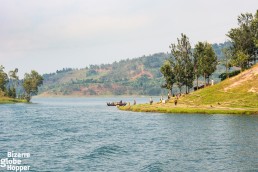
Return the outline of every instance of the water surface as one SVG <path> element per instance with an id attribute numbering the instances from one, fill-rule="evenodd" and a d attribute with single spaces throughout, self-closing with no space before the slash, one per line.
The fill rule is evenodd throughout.
<path id="1" fill-rule="evenodd" d="M 170 114 L 140 113 L 120 111 L 113 107 L 107 107 L 105 102 L 112 101 L 118 101 L 122 98 L 38 98 L 33 100 L 34 104 L 20 104 L 0 105 L 0 158 L 6 158 L 7 151 L 22 152 L 29 152 L 32 156 L 22 161 L 31 166 L 31 171 L 152 171 L 258 171 L 258 117 L 254 116 L 179 114 Z M 147 102 L 149 98 L 137 98 L 137 102 Z M 133 98 L 123 98 L 124 100 L 133 102 Z"/>

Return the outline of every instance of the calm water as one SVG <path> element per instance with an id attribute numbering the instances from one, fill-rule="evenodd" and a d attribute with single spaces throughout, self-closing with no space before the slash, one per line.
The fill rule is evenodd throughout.
<path id="1" fill-rule="evenodd" d="M 258 116 L 205 115 L 185 115 L 145 113 L 139 113 L 119 111 L 114 107 L 107 107 L 105 102 L 115 100 L 119 101 L 122 98 L 79 98 L 77 99 L 68 98 L 64 99 L 32 99 L 37 104 L 28 104 L 0 105 L 0 158 L 6 158 L 8 150 L 21 153 L 25 152 L 31 154 L 31 157 L 22 159 L 22 163 L 31 166 L 31 171 L 152 171 L 247 171 L 258 171 Z M 140 98 L 136 102 L 147 102 L 149 98 Z M 132 104 L 133 98 L 127 98 Z M 0 167 L 0 171 L 5 169 Z"/>

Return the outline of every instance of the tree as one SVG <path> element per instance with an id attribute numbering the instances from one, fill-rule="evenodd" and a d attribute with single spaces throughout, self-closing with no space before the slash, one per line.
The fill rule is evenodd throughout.
<path id="1" fill-rule="evenodd" d="M 198 80 L 202 73 L 202 65 L 201 67 L 202 63 L 202 59 L 204 50 L 204 44 L 202 42 L 198 42 L 195 46 L 193 54 L 194 58 L 194 72 L 196 79 L 196 85 L 198 90 Z"/>
<path id="2" fill-rule="evenodd" d="M 255 46 L 254 49 L 254 55 L 255 53 L 254 58 L 254 63 L 256 63 L 256 61 L 258 58 L 258 10 L 257 10 L 255 15 L 254 16 L 254 17 L 251 24 L 251 28 L 253 35 L 253 41 Z"/>
<path id="3" fill-rule="evenodd" d="M 206 79 L 208 79 L 208 84 L 209 82 L 209 78 L 216 69 L 217 63 L 217 58 L 211 44 L 210 44 L 206 42 L 197 42 L 199 43 L 195 45 L 194 53 L 195 75 L 198 82 L 198 78 L 201 74 L 203 75 L 205 86 L 206 84 Z M 198 83 L 197 86 L 198 88 Z"/>
<path id="4" fill-rule="evenodd" d="M 173 68 L 174 68 L 175 77 L 176 81 L 181 93 L 182 88 L 185 84 L 186 88 L 186 93 L 189 93 L 189 89 L 193 87 L 194 73 L 194 69 L 192 57 L 191 46 L 189 40 L 189 39 L 185 34 L 181 34 L 181 39 L 178 38 L 177 41 L 177 45 L 175 44 L 171 44 L 170 49 L 171 47 L 171 53 L 172 55 L 175 59 L 173 64 L 174 64 Z"/>
<path id="5" fill-rule="evenodd" d="M 30 74 L 26 73 L 25 73 L 24 77 L 23 86 L 26 94 L 25 97 L 28 103 L 29 101 L 30 103 L 31 97 L 31 96 L 36 95 L 38 92 L 38 87 L 43 84 L 43 77 L 36 72 L 37 71 L 32 70 Z"/>
<path id="6" fill-rule="evenodd" d="M 18 69 L 19 68 L 15 68 L 15 70 L 11 70 L 9 73 L 9 75 L 10 79 L 17 80 L 18 80 L 18 75 L 17 77 Z"/>
<path id="7" fill-rule="evenodd" d="M 232 47 L 233 56 L 232 57 L 232 61 L 235 66 L 239 66 L 243 70 L 248 68 L 251 64 L 251 62 L 255 63 L 256 62 L 258 47 L 257 43 L 258 27 L 258 9 L 256 13 L 254 16 L 250 13 L 242 14 L 238 17 L 238 23 L 239 27 L 238 28 L 234 28 L 229 31 L 227 35 L 231 40 L 233 46 Z"/>
<path id="8" fill-rule="evenodd" d="M 247 68 L 248 64 L 248 62 L 249 56 L 242 51 L 240 50 L 238 51 L 236 51 L 235 57 L 236 58 L 232 59 L 231 63 L 235 65 L 235 66 L 239 66 L 241 68 L 241 72 L 242 71 Z"/>
<path id="9" fill-rule="evenodd" d="M 203 60 L 203 63 L 201 63 L 205 66 L 202 66 L 203 70 L 204 77 L 205 75 L 206 76 L 208 80 L 208 85 L 209 83 L 209 79 L 213 72 L 214 73 L 215 71 L 218 63 L 217 61 L 217 57 L 212 47 L 212 45 L 206 42 L 205 43 L 205 48 Z M 203 78 L 207 79 L 205 77 Z"/>
<path id="10" fill-rule="evenodd" d="M 17 74 L 18 72 L 18 68 L 14 68 L 16 69 L 9 71 L 9 76 L 12 86 L 9 86 L 13 88 L 9 88 L 10 90 L 9 94 L 8 92 L 9 96 L 10 97 L 15 98 L 16 96 L 16 91 L 15 87 L 17 87 L 17 83 L 19 82 L 17 82 L 19 78 Z"/>
<path id="11" fill-rule="evenodd" d="M 166 83 L 162 85 L 162 88 L 165 88 L 171 91 L 171 95 L 172 93 L 173 86 L 175 82 L 175 75 L 171 64 L 172 62 L 167 60 L 167 62 L 166 60 L 160 70 L 163 75 L 165 79 L 165 81 Z"/>
<path id="12" fill-rule="evenodd" d="M 224 55 L 225 58 L 220 63 L 225 66 L 226 72 L 226 78 L 229 78 L 229 71 L 232 64 L 230 63 L 232 56 L 232 50 L 229 46 L 229 48 L 223 48 L 222 51 Z"/>
<path id="13" fill-rule="evenodd" d="M 4 72 L 4 68 L 1 64 L 0 69 L 0 91 L 1 91 L 5 92 L 6 90 L 5 86 L 8 82 L 8 75 Z"/>

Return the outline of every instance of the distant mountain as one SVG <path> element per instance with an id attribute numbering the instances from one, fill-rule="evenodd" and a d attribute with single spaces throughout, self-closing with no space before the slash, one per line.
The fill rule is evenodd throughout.
<path id="1" fill-rule="evenodd" d="M 83 96 L 106 95 L 158 95 L 165 94 L 166 90 L 161 88 L 161 85 L 165 82 L 160 71 L 160 68 L 164 62 L 170 55 L 163 53 L 158 53 L 152 55 L 131 59 L 122 60 L 118 62 L 114 62 L 111 64 L 91 65 L 88 67 L 81 69 L 77 69 L 65 68 L 61 70 L 57 70 L 56 73 L 44 74 L 44 84 L 39 90 L 40 96 Z M 228 46 L 228 42 L 223 44 L 213 44 L 213 47 L 219 59 L 223 59 L 222 48 Z M 219 81 L 218 77 L 220 73 L 224 72 L 223 66 L 218 66 L 218 69 L 214 76 L 215 81 Z"/>

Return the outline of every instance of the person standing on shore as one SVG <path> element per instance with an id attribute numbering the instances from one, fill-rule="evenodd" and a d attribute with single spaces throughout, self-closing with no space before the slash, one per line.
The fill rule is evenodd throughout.
<path id="1" fill-rule="evenodd" d="M 150 99 L 150 105 L 152 105 L 153 101 L 151 96 Z"/>

